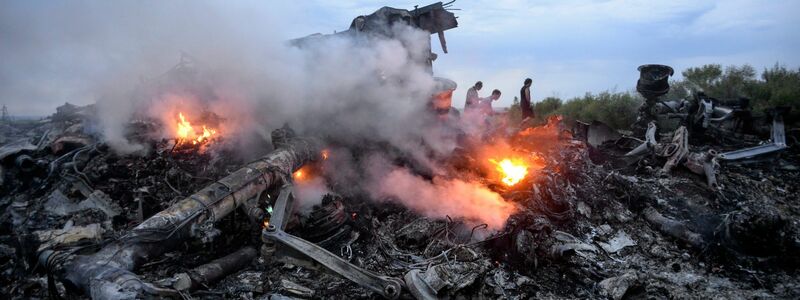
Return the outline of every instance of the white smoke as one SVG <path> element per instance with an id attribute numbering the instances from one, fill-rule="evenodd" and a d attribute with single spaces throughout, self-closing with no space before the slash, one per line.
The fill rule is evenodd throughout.
<path id="1" fill-rule="evenodd" d="M 498 194 L 479 184 L 456 179 L 435 178 L 431 182 L 411 173 L 406 169 L 398 168 L 393 170 L 384 178 L 378 182 L 374 192 L 375 197 L 381 199 L 393 199 L 426 216 L 434 218 L 440 218 L 447 216 L 464 219 L 467 223 L 474 224 L 486 223 L 490 229 L 499 230 L 504 226 L 508 217 L 517 210 L 514 205 L 506 201 Z"/>
<path id="2" fill-rule="evenodd" d="M 430 33 L 399 24 L 387 29 L 394 37 L 337 35 L 298 47 L 292 46 L 281 30 L 297 22 L 294 16 L 281 7 L 252 2 L 230 6 L 226 3 L 195 1 L 158 2 L 158 8 L 135 2 L 116 1 L 96 3 L 76 2 L 51 13 L 51 19 L 19 33 L 39 38 L 37 47 L 53 47 L 44 54 L 69 66 L 71 62 L 58 56 L 60 51 L 67 51 L 81 63 L 93 67 L 88 71 L 72 73 L 54 73 L 49 76 L 78 77 L 81 89 L 96 97 L 99 127 L 107 143 L 120 154 L 129 154 L 147 148 L 126 137 L 127 124 L 134 119 L 147 116 L 169 124 L 177 109 L 206 110 L 213 111 L 225 120 L 222 132 L 231 134 L 225 138 L 238 139 L 242 149 L 262 152 L 268 149 L 253 149 L 252 137 L 267 138 L 270 131 L 287 123 L 301 134 L 320 136 L 345 149 L 370 144 L 384 144 L 398 153 L 383 153 L 386 159 L 405 158 L 429 170 L 437 171 L 436 156 L 446 155 L 455 147 L 424 121 L 425 109 L 436 82 L 421 62 L 430 55 Z M 437 180 L 429 182 L 387 164 L 383 173 L 392 175 L 381 180 L 365 178 L 361 164 L 354 162 L 336 172 L 336 179 L 353 185 L 370 184 L 383 188 L 376 196 L 393 196 L 415 209 L 430 215 L 442 217 L 446 214 L 474 219 L 478 210 L 458 208 L 488 202 L 504 212 L 508 210 L 498 195 L 469 183 Z M 183 51 L 193 56 L 193 71 L 174 77 L 161 74 L 175 64 Z M 440 196 L 439 202 L 455 201 L 429 210 L 424 203 Z M 489 221 L 494 228 L 502 225 L 501 216 L 490 214 Z M 423 192 L 425 196 L 415 200 L 408 192 L 415 190 Z M 56 39 L 58 43 L 48 44 L 46 39 Z M 166 128 L 162 135 L 169 135 L 171 131 Z M 312 193 L 301 198 L 316 198 Z M 396 182 L 405 192 L 397 189 Z"/>

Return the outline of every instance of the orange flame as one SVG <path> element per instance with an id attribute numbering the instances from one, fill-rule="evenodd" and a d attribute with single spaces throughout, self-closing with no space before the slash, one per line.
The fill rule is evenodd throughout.
<path id="1" fill-rule="evenodd" d="M 180 143 L 187 141 L 191 141 L 193 145 L 204 142 L 210 140 L 217 132 L 216 130 L 208 128 L 206 125 L 202 125 L 202 132 L 198 133 L 194 128 L 194 127 L 185 117 L 181 111 L 178 115 L 179 119 L 177 126 L 176 135 Z"/>
<path id="2" fill-rule="evenodd" d="M 525 176 L 528 174 L 528 166 L 523 162 L 519 160 L 514 160 L 506 158 L 501 160 L 499 162 L 493 159 L 488 160 L 492 163 L 496 165 L 496 170 L 500 171 L 503 177 L 501 181 L 508 186 L 512 186 L 516 184 L 526 177 Z"/>
<path id="3" fill-rule="evenodd" d="M 298 170 L 293 173 L 293 178 L 296 180 L 300 180 L 304 179 L 305 175 L 302 169 Z"/>
<path id="4" fill-rule="evenodd" d="M 322 149 L 321 155 L 323 159 L 323 160 L 327 160 L 329 157 L 329 151 L 328 149 L 324 149 L 323 151 Z"/>
<path id="5" fill-rule="evenodd" d="M 303 166 L 294 172 L 293 171 L 292 177 L 294 181 L 301 182 L 312 178 L 314 174 L 313 170 L 311 165 L 303 165 Z"/>
<path id="6" fill-rule="evenodd" d="M 194 133 L 191 123 L 187 121 L 182 113 L 179 113 L 179 116 L 180 120 L 177 125 L 178 125 L 177 130 L 177 137 L 182 140 L 183 140 L 187 139 L 190 135 Z"/>

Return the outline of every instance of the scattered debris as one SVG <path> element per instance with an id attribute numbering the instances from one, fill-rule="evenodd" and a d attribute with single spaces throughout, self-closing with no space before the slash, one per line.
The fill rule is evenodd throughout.
<path id="1" fill-rule="evenodd" d="M 7 123 L 0 147 L 0 261 L 0 296 L 10 299 L 80 297 L 99 299 L 177 298 L 233 298 L 258 299 L 329 298 L 503 298 L 799 298 L 797 266 L 800 262 L 800 204 L 797 200 L 798 148 L 785 143 L 783 118 L 773 116 L 771 141 L 763 146 L 755 135 L 745 139 L 731 138 L 721 124 L 734 117 L 707 98 L 666 103 L 657 99 L 668 92 L 672 68 L 661 65 L 641 66 L 637 89 L 649 99 L 634 130 L 643 141 L 599 123 L 579 124 L 570 132 L 560 117 L 551 117 L 544 126 L 517 128 L 504 124 L 479 137 L 466 137 L 434 173 L 398 148 L 366 141 L 346 151 L 345 160 L 366 163 L 374 152 L 392 153 L 393 163 L 411 166 L 423 182 L 435 182 L 445 176 L 467 179 L 509 209 L 495 225 L 481 219 L 491 205 L 477 205 L 476 218 L 428 214 L 340 185 L 323 171 L 340 174 L 329 147 L 342 147 L 321 137 L 297 135 L 288 125 L 274 131 L 254 160 L 235 155 L 219 128 L 203 125 L 185 138 L 153 137 L 153 129 L 163 125 L 151 120 L 132 120 L 128 134 L 145 144 L 145 151 L 124 155 L 108 150 L 107 142 L 89 133 L 95 109 L 65 104 L 52 117 L 23 124 Z M 374 23 L 400 19 L 438 35 L 445 49 L 443 32 L 458 25 L 444 2 L 412 10 L 384 8 L 374 14 L 356 18 L 347 33 L 375 32 Z M 504 181 L 503 167 L 482 168 L 481 147 L 502 145 L 521 162 L 512 166 L 514 184 Z M 304 178 L 316 177 L 326 190 L 313 205 L 298 206 L 295 189 Z M 215 124 L 214 113 L 197 113 L 193 123 Z M 437 199 L 445 204 L 469 196 L 462 193 Z M 673 127 L 663 126 L 664 113 L 680 120 Z M 698 141 L 698 133 L 728 137 Z M 184 62 L 167 74 L 188 72 Z M 321 36 L 292 41 L 300 47 Z M 447 98 L 454 87 L 448 83 Z"/>
<path id="2" fill-rule="evenodd" d="M 314 296 L 314 291 L 308 288 L 285 279 L 281 279 L 281 290 L 286 293 L 299 297 L 304 298 L 310 298 Z"/>
<path id="3" fill-rule="evenodd" d="M 607 242 L 599 242 L 599 244 L 603 250 L 604 250 L 608 253 L 615 253 L 621 250 L 626 247 L 636 245 L 636 242 L 627 235 L 624 230 L 619 230 L 616 235 Z"/>
<path id="4" fill-rule="evenodd" d="M 608 278 L 598 283 L 598 285 L 601 291 L 601 295 L 608 297 L 615 300 L 623 299 L 629 291 L 637 282 L 639 278 L 635 271 L 629 271 L 619 276 Z"/>
<path id="5" fill-rule="evenodd" d="M 37 251 L 41 251 L 71 244 L 81 241 L 85 239 L 91 242 L 99 242 L 105 230 L 97 223 L 84 226 L 69 226 L 70 224 L 63 229 L 37 231 L 33 232 L 37 237 L 41 244 Z"/>

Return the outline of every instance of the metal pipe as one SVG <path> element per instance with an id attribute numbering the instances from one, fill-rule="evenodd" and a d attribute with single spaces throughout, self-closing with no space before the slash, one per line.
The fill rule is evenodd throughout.
<path id="1" fill-rule="evenodd" d="M 229 275 L 247 266 L 257 255 L 255 248 L 248 246 L 230 254 L 212 261 L 206 264 L 197 267 L 187 272 L 175 275 L 175 283 L 171 286 L 180 291 L 197 289 L 212 284 Z"/>
<path id="2" fill-rule="evenodd" d="M 147 287 L 139 280 L 119 280 L 123 277 L 136 276 L 131 271 L 142 264 L 176 247 L 190 237 L 203 237 L 213 229 L 213 223 L 224 217 L 248 199 L 256 196 L 267 188 L 283 183 L 297 169 L 305 163 L 319 159 L 322 146 L 318 139 L 290 137 L 291 133 L 276 133 L 284 138 L 280 138 L 274 151 L 258 160 L 215 182 L 144 221 L 127 234 L 91 255 L 66 255 L 57 251 L 44 251 L 38 258 L 70 288 L 90 294 L 93 299 L 125 298 L 131 295 L 136 296 Z"/>
<path id="3" fill-rule="evenodd" d="M 697 248 L 702 248 L 706 245 L 706 241 L 701 235 L 690 230 L 684 223 L 664 216 L 652 207 L 647 207 L 643 213 L 646 221 L 657 228 L 656 229 L 662 232 L 687 243 Z"/>

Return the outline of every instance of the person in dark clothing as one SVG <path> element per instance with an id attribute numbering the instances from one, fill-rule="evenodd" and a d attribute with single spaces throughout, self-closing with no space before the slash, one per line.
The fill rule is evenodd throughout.
<path id="1" fill-rule="evenodd" d="M 520 91 L 520 105 L 522 112 L 522 116 L 523 120 L 534 117 L 533 107 L 532 106 L 530 88 L 532 84 L 532 79 L 528 78 L 524 80 L 524 84 Z"/>

